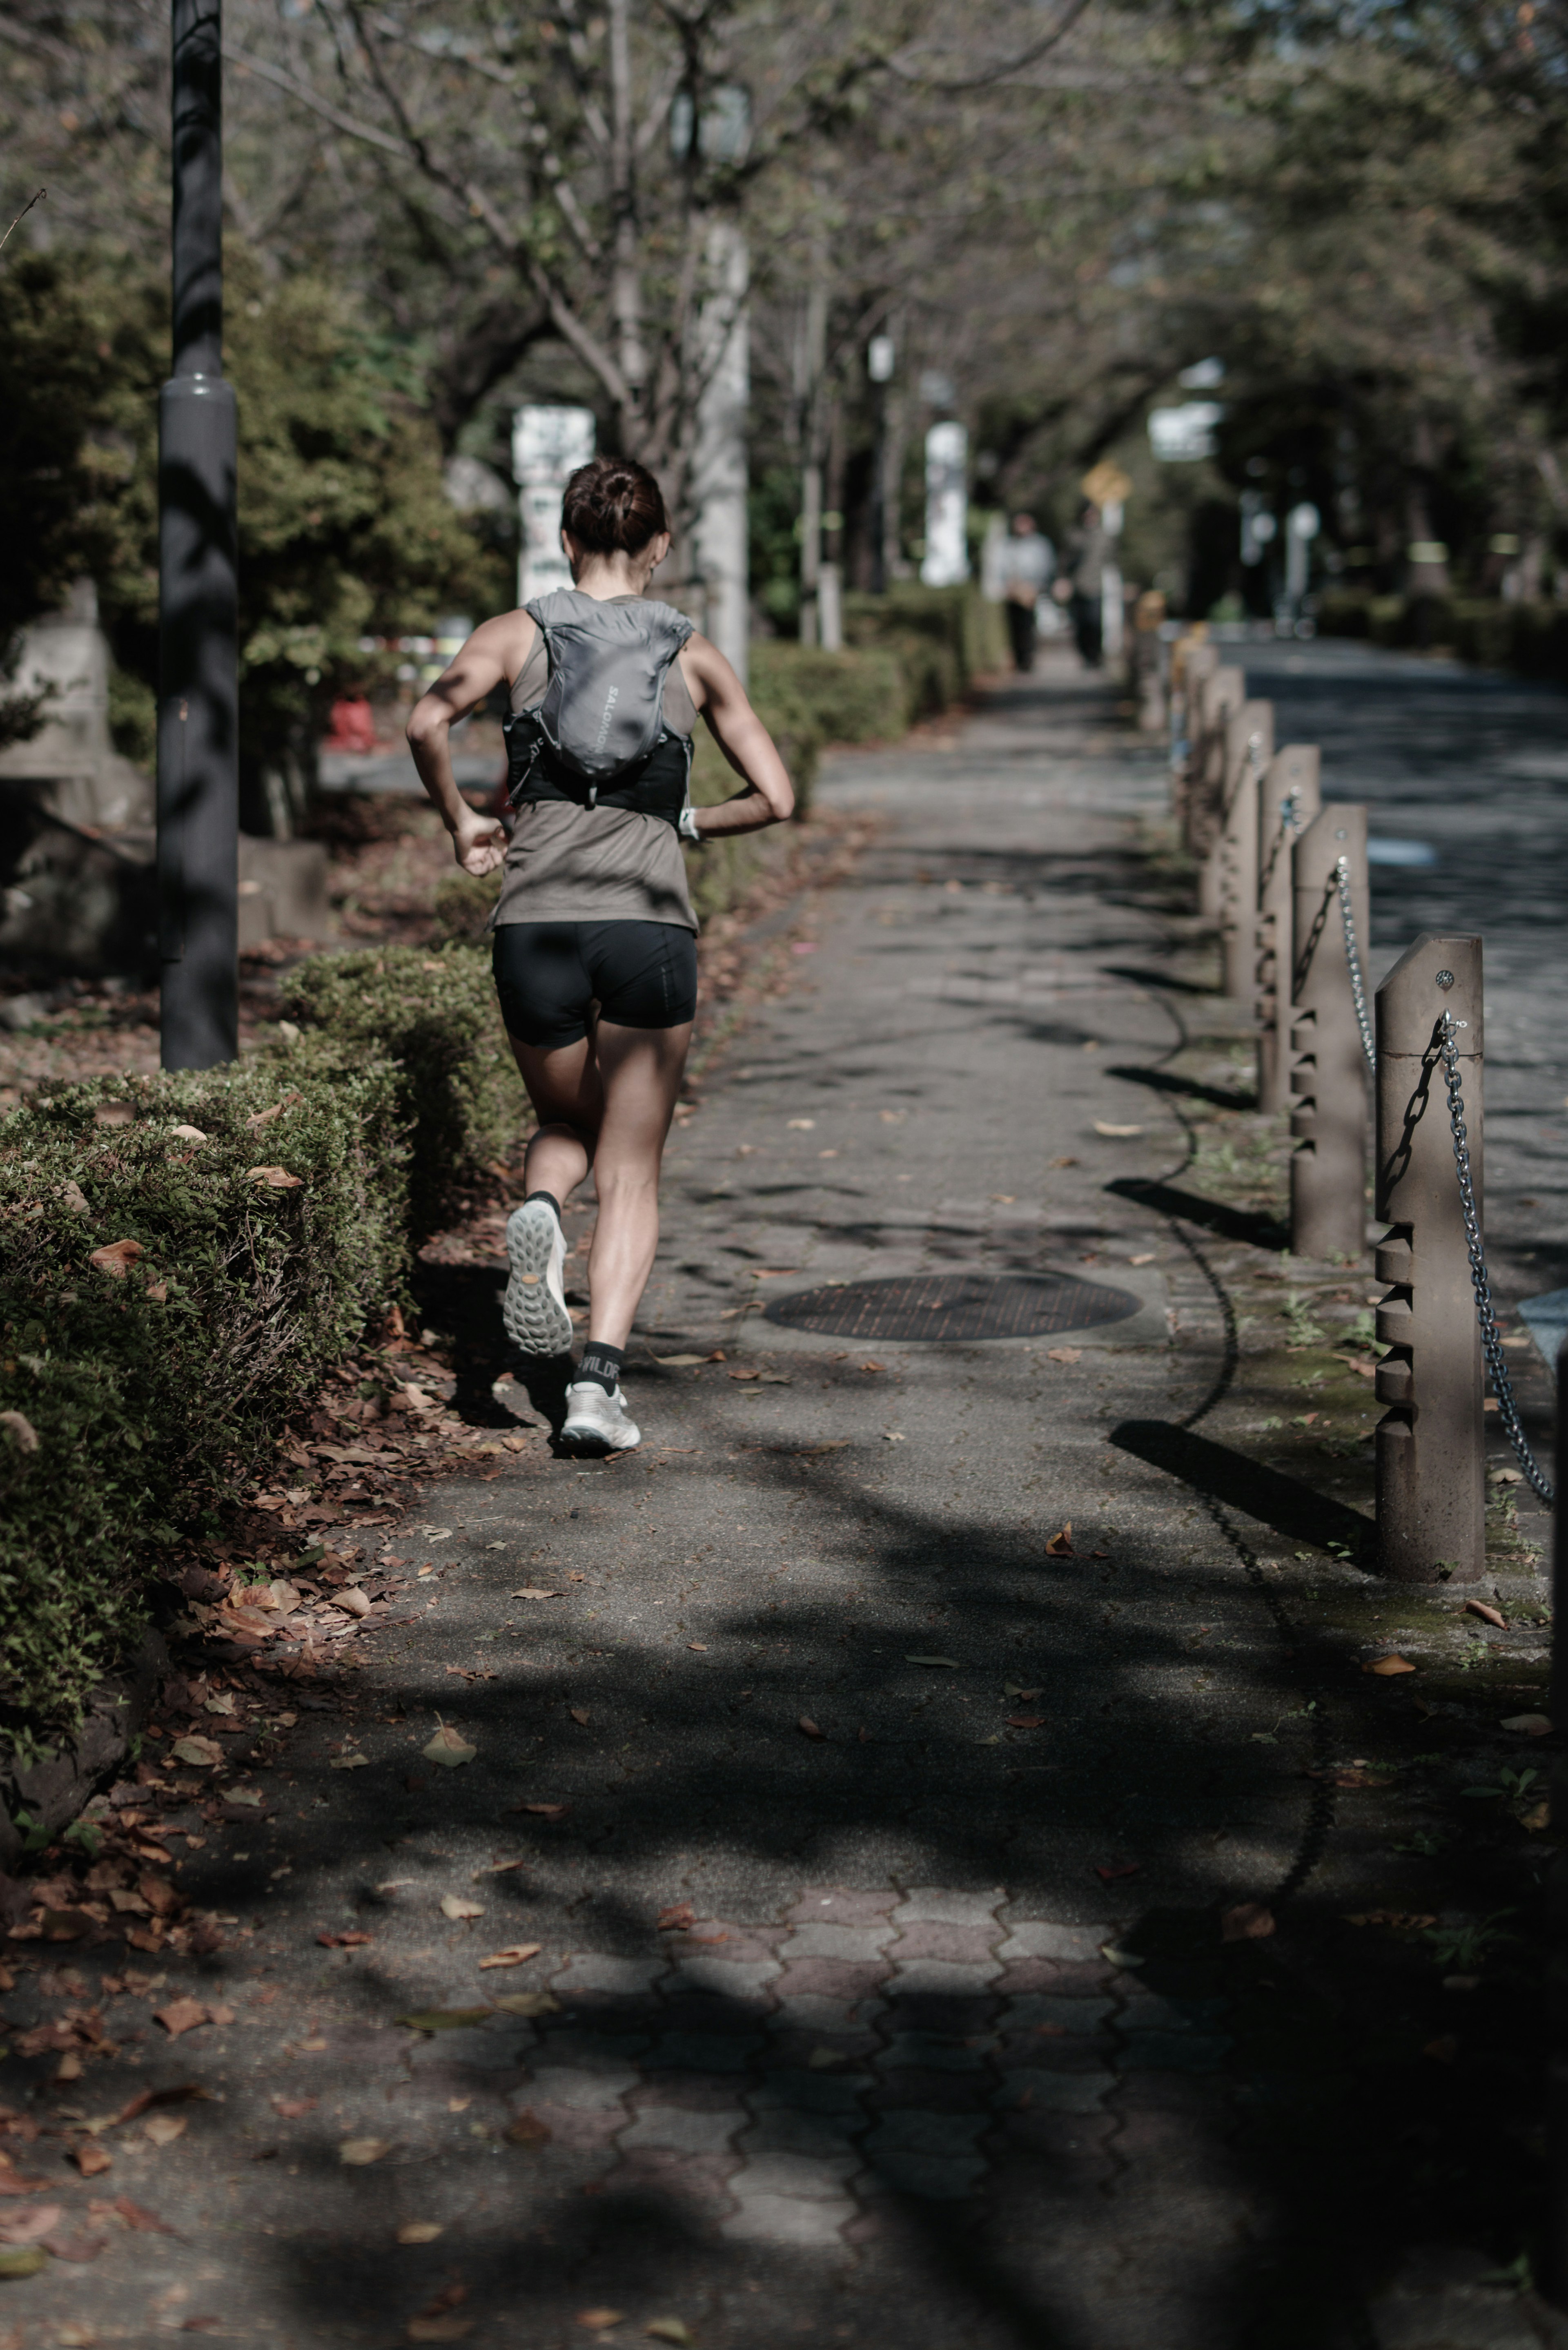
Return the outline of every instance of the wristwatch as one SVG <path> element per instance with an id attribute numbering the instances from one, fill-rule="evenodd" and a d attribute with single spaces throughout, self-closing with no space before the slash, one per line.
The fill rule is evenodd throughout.
<path id="1" fill-rule="evenodd" d="M 703 847 L 707 845 L 705 837 L 697 825 L 695 809 L 690 805 L 684 806 L 679 818 L 678 830 L 680 837 L 695 846 Z"/>

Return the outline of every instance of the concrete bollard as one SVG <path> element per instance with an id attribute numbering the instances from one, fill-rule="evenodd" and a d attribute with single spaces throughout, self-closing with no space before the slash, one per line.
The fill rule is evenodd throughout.
<path id="1" fill-rule="evenodd" d="M 1220 826 L 1228 723 L 1245 701 L 1244 677 L 1240 669 L 1220 666 L 1212 671 L 1200 687 L 1200 733 L 1194 744 L 1197 764 L 1189 806 L 1188 845 L 1191 854 L 1200 861 L 1199 904 L 1200 913 L 1212 922 L 1220 920 L 1219 869 L 1211 855 Z"/>
<path id="2" fill-rule="evenodd" d="M 1271 702 L 1249 700 L 1229 718 L 1226 728 L 1220 825 L 1213 853 L 1218 865 L 1217 878 L 1225 994 L 1239 1001 L 1251 1001 L 1254 991 L 1256 962 L 1256 899 L 1258 868 L 1258 781 L 1266 771 L 1273 752 L 1273 708 Z"/>
<path id="3" fill-rule="evenodd" d="M 1293 846 L 1293 950 L 1290 1088 L 1293 1099 L 1292 1250 L 1303 1257 L 1360 1260 L 1366 1250 L 1366 1063 L 1352 996 L 1335 869 L 1342 855 L 1350 862 L 1353 920 L 1363 945 L 1368 936 L 1366 806 L 1339 804 L 1324 807 Z"/>
<path id="4" fill-rule="evenodd" d="M 1457 1036 L 1477 1213 L 1483 1199 L 1482 1097 L 1484 1041 L 1481 939 L 1421 936 L 1394 967 L 1376 991 L 1376 1213 L 1392 1227 L 1376 1249 L 1376 1278 L 1392 1285 L 1376 1310 L 1376 1335 L 1392 1351 L 1378 1365 L 1375 1391 L 1388 1409 L 1376 1430 L 1376 1510 L 1381 1570 L 1398 1580 L 1471 1582 L 1484 1570 L 1484 1437 L 1482 1355 L 1439 1049 L 1439 1025 L 1444 1011 L 1464 1024 Z"/>
<path id="5" fill-rule="evenodd" d="M 1200 681 L 1218 665 L 1218 650 L 1199 636 L 1187 634 L 1171 645 L 1169 680 L 1171 812 L 1180 840 L 1186 842 L 1189 800 L 1193 776 L 1193 752 Z"/>
<path id="6" fill-rule="evenodd" d="M 1320 812 L 1320 756 L 1317 746 L 1295 744 L 1279 749 L 1259 784 L 1257 795 L 1259 865 L 1257 892 L 1256 970 L 1258 1100 L 1260 1109 L 1272 1114 L 1285 1106 L 1289 1098 L 1289 1050 L 1293 1010 L 1291 980 L 1293 926 L 1293 841 Z"/>

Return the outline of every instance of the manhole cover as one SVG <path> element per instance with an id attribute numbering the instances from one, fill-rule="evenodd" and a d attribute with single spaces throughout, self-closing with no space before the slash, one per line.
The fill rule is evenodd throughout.
<path id="1" fill-rule="evenodd" d="M 817 1334 L 866 1339 L 949 1342 L 1062 1333 L 1123 1320 L 1139 1312 L 1142 1300 L 1126 1292 L 1071 1277 L 1048 1274 L 971 1274 L 898 1277 L 810 1290 L 776 1298 L 766 1307 L 764 1319 Z"/>

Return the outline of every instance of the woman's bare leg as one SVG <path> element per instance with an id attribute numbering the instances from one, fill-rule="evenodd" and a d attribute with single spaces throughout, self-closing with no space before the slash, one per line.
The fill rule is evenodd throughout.
<path id="1" fill-rule="evenodd" d="M 540 1126 L 529 1146 L 524 1168 L 527 1189 L 549 1191 L 562 1203 L 593 1167 L 599 1207 L 589 1264 L 590 1337 L 624 1349 L 653 1263 L 659 1233 L 658 1192 L 663 1146 L 684 1073 L 692 1024 L 658 1030 L 630 1028 L 599 1021 L 592 1037 L 546 1052 L 510 1040 Z"/>
<path id="2" fill-rule="evenodd" d="M 590 1337 L 624 1349 L 653 1263 L 659 1234 L 659 1185 L 663 1147 L 682 1080 L 692 1024 L 658 1030 L 628 1028 L 600 1021 L 594 1040 L 603 1104 L 593 1162 L 599 1207 L 589 1263 Z"/>
<path id="3" fill-rule="evenodd" d="M 508 1037 L 539 1124 L 526 1152 L 524 1179 L 527 1191 L 545 1190 L 563 1204 L 591 1166 L 604 1103 L 592 1035 L 561 1047 L 542 1050 Z"/>

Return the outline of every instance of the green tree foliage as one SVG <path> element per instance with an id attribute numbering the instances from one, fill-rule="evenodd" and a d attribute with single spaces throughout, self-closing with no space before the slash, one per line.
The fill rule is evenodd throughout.
<path id="1" fill-rule="evenodd" d="M 242 758 L 254 765 L 307 754 L 332 698 L 376 670 L 359 645 L 362 637 L 428 632 L 445 610 L 489 610 L 508 599 L 507 565 L 443 497 L 439 442 L 422 403 L 423 383 L 410 345 L 373 330 L 351 299 L 313 274 L 271 279 L 242 247 L 228 255 L 224 366 L 237 390 Z M 90 571 L 122 666 L 153 686 L 157 654 L 157 392 L 168 363 L 167 297 L 162 280 L 92 252 L 22 255 L 0 274 L 0 525 L 14 556 L 0 574 L 0 639 L 59 599 L 72 577 Z"/>

